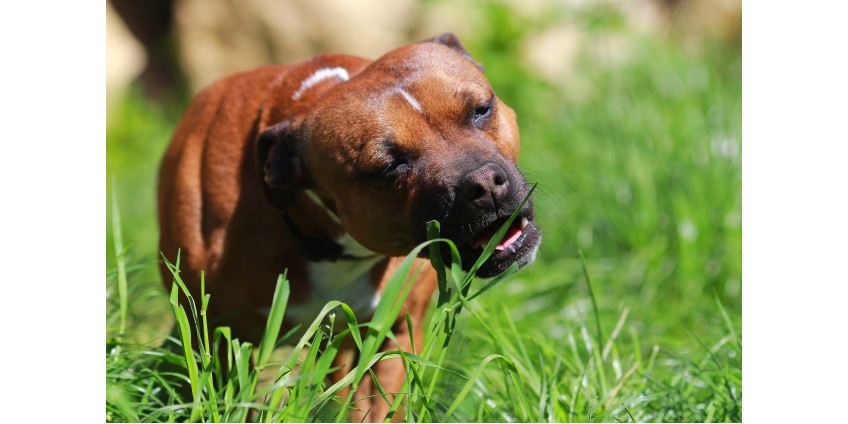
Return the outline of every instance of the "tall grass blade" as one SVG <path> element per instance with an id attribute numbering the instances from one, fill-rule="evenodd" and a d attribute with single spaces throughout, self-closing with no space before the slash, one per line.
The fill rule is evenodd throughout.
<path id="1" fill-rule="evenodd" d="M 293 348 L 287 360 L 281 366 L 276 376 L 275 381 L 279 381 L 293 370 L 296 364 L 301 351 L 308 342 L 312 339 L 327 315 L 335 308 L 340 305 L 345 305 L 341 302 L 337 301 L 331 301 L 326 304 L 322 310 L 307 329 L 299 341 Z M 284 388 L 281 387 L 275 390 L 271 398 L 270 405 L 278 405 L 281 401 L 284 394 Z M 320 402 L 313 402 L 312 407 L 318 406 Z M 334 391 L 328 395 L 328 397 L 336 392 Z"/>
<path id="2" fill-rule="evenodd" d="M 437 278 L 439 293 L 438 305 L 444 304 L 450 297 L 450 290 L 447 286 L 447 280 L 445 266 L 439 245 L 434 243 L 434 244 L 429 245 L 429 256 L 431 263 L 437 274 Z M 437 221 L 430 221 L 426 224 L 428 240 L 437 239 L 440 235 L 440 223 Z"/>
<path id="3" fill-rule="evenodd" d="M 119 330 L 118 337 L 122 338 L 126 329 L 126 322 L 128 307 L 128 295 L 127 280 L 126 261 L 121 226 L 120 209 L 119 211 L 117 188 L 115 176 L 113 174 L 112 179 L 112 225 L 113 243 L 117 268 L 118 288 L 120 313 Z"/>
<path id="4" fill-rule="evenodd" d="M 734 328 L 733 324 L 716 291 L 713 290 L 714 299 L 719 309 L 726 326 L 732 337 L 734 345 L 737 350 L 741 351 L 741 341 L 738 336 Z"/>
<path id="5" fill-rule="evenodd" d="M 338 381 L 325 390 L 322 394 L 317 397 L 313 403 L 313 407 L 323 407 L 323 404 L 343 388 L 354 383 L 356 376 L 360 374 L 360 368 L 362 375 L 377 362 L 385 357 L 397 357 L 397 355 L 386 352 L 382 352 L 371 356 L 364 361 L 360 361 L 358 365 Z M 349 400 L 345 402 L 345 406 L 350 403 Z"/>
<path id="6" fill-rule="evenodd" d="M 424 395 L 425 399 L 431 399 L 437 382 L 439 378 L 439 374 L 440 370 L 448 370 L 441 367 L 444 362 L 447 351 L 447 349 L 442 349 L 436 362 L 437 366 L 434 370 L 431 376 L 431 382 Z M 422 409 L 419 415 L 419 423 L 423 420 L 425 414 L 424 412 L 424 408 L 422 405 Z M 468 378 L 463 376 L 462 378 Z"/>
<path id="7" fill-rule="evenodd" d="M 604 346 L 599 310 L 597 306 L 596 298 L 594 294 L 591 282 L 591 278 L 587 268 L 586 261 L 581 248 L 578 252 L 582 269 L 586 282 L 595 317 L 597 333 L 597 342 L 598 346 Z"/>
<path id="8" fill-rule="evenodd" d="M 475 298 L 489 290 L 504 281 L 518 271 L 519 268 L 517 263 L 513 263 L 509 268 L 501 274 L 489 280 L 479 289 L 465 298 L 468 302 Z"/>
<path id="9" fill-rule="evenodd" d="M 638 422 L 634 417 L 628 407 L 622 403 L 623 408 L 624 408 L 628 415 L 631 421 L 631 422 L 636 423 Z"/>
<path id="10" fill-rule="evenodd" d="M 437 278 L 439 289 L 439 298 L 437 305 L 440 307 L 450 299 L 451 290 L 448 286 L 448 282 L 452 282 L 454 286 L 459 287 L 459 282 L 463 280 L 465 274 L 462 270 L 461 265 L 461 259 L 457 247 L 451 240 L 447 239 L 439 238 L 440 232 L 440 223 L 437 221 L 429 221 L 427 224 L 427 235 L 429 241 L 433 241 L 438 240 L 447 246 L 451 254 L 450 274 L 445 275 L 445 265 L 441 253 L 436 244 L 429 245 L 429 257 L 432 265 L 437 272 Z M 449 281 L 447 277 L 450 277 Z"/>
<path id="11" fill-rule="evenodd" d="M 734 393 L 726 376 L 726 371 L 723 364 L 710 348 L 705 344 L 702 341 L 698 336 L 689 329 L 685 329 L 698 343 L 707 353 L 709 357 L 713 360 L 720 371 L 722 371 L 721 378 L 725 388 L 734 406 L 735 410 L 739 411 L 738 401 Z"/>
<path id="12" fill-rule="evenodd" d="M 629 307 L 625 307 L 618 321 L 611 334 L 609 339 L 603 349 L 602 359 L 606 360 L 626 320 L 629 313 Z"/>
<path id="13" fill-rule="evenodd" d="M 314 337 L 299 372 L 300 376 L 307 377 L 299 379 L 295 385 L 290 401 L 290 405 L 294 406 L 293 415 L 298 416 L 306 417 L 311 406 L 309 396 L 308 385 L 312 379 L 311 375 L 315 372 L 314 366 L 319 353 L 319 349 L 323 340 L 323 333 L 319 331 L 315 333 Z"/>
<path id="14" fill-rule="evenodd" d="M 582 370 L 580 378 L 576 382 L 572 395 L 572 401 L 570 407 L 570 417 L 569 421 L 573 422 L 577 421 L 575 417 L 577 405 L 577 401 L 585 380 L 587 376 L 589 368 L 591 364 L 592 359 L 591 355 L 587 360 Z M 583 396 L 587 399 L 588 399 L 588 396 Z"/>
<path id="15" fill-rule="evenodd" d="M 336 301 L 331 301 L 327 303 L 302 336 L 298 343 L 294 347 L 288 358 L 284 363 L 277 375 L 278 379 L 293 370 L 301 350 L 313 337 L 320 327 L 324 319 L 333 309 L 342 304 L 342 302 Z"/>
<path id="16" fill-rule="evenodd" d="M 496 359 L 500 360 L 506 365 L 513 380 L 513 382 L 519 394 L 521 404 L 527 417 L 530 411 L 529 404 L 523 391 L 523 387 L 520 378 L 517 373 L 517 370 L 513 361 L 499 354 L 491 354 L 484 359 L 477 367 L 472 375 L 462 389 L 457 395 L 454 401 L 442 417 L 442 421 L 447 421 L 456 410 L 463 402 L 474 385 L 480 377 L 484 368 L 492 361 Z"/>
<path id="17" fill-rule="evenodd" d="M 259 345 L 259 351 L 256 363 L 256 368 L 260 370 L 265 367 L 270 356 L 276 344 L 285 313 L 286 307 L 290 293 L 290 288 L 289 283 L 286 278 L 287 271 L 286 271 L 278 277 L 270 311 L 267 321 L 264 333 Z"/>
<path id="18" fill-rule="evenodd" d="M 205 292 L 205 273 L 201 271 L 201 277 L 200 281 L 201 289 L 201 306 L 200 315 L 202 319 L 203 337 L 203 350 L 202 361 L 205 369 L 211 362 L 210 339 L 208 329 L 207 315 L 206 313 L 209 302 L 211 296 Z"/>
<path id="19" fill-rule="evenodd" d="M 201 392 L 200 388 L 198 367 L 193 354 L 191 338 L 191 330 L 187 315 L 183 307 L 178 303 L 178 289 L 176 284 L 174 284 L 171 291 L 170 300 L 174 314 L 182 345 L 186 368 L 188 372 L 193 401 L 191 417 L 191 421 L 195 421 L 202 411 L 202 406 L 200 403 L 200 398 Z"/>

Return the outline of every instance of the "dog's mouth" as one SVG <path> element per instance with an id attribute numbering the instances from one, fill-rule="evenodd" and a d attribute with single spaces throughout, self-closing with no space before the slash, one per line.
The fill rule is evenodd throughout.
<path id="1" fill-rule="evenodd" d="M 505 235 L 495 247 L 495 251 L 505 251 L 523 236 L 529 221 L 526 217 L 522 217 L 515 220 L 510 226 Z M 489 244 L 497 231 L 506 223 L 507 219 L 499 219 L 482 230 L 467 243 L 473 249 L 479 249 L 483 248 Z"/>
<path id="2" fill-rule="evenodd" d="M 489 258 L 484 262 L 477 272 L 477 276 L 484 278 L 492 277 L 503 272 L 514 263 L 521 267 L 533 262 L 541 239 L 541 231 L 534 225 L 532 209 L 525 209 L 513 220 L 500 240 L 494 241 L 497 243 Z M 501 217 L 492 220 L 488 224 L 479 226 L 477 230 L 472 230 L 470 235 L 466 235 L 456 240 L 458 249 L 462 260 L 462 267 L 467 270 L 471 268 L 484 252 L 485 248 L 491 243 L 499 229 L 508 222 L 509 217 Z M 449 254 L 445 257 L 446 262 L 450 260 L 449 252 L 444 252 Z"/>

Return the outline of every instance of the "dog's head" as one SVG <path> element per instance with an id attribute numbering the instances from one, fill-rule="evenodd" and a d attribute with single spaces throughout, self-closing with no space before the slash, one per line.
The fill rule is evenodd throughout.
<path id="1" fill-rule="evenodd" d="M 271 194 L 285 198 L 298 190 L 309 189 L 317 193 L 338 216 L 344 229 L 363 246 L 381 254 L 401 256 L 426 239 L 426 221 L 439 220 L 443 235 L 457 244 L 466 270 L 479 257 L 488 241 L 526 197 L 530 188 L 515 163 L 519 152 L 519 135 L 514 112 L 496 96 L 480 67 L 451 33 L 439 37 L 391 51 L 354 76 L 326 90 L 309 111 L 270 128 L 261 134 L 258 146 L 263 179 Z M 490 259 L 477 273 L 484 277 L 497 274 L 516 262 L 520 267 L 533 261 L 542 235 L 533 222 L 533 199 L 527 202 Z"/>

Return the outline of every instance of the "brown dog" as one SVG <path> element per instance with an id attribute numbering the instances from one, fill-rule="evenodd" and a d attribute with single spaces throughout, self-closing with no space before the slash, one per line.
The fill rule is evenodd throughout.
<path id="1" fill-rule="evenodd" d="M 182 276 L 191 290 L 197 294 L 202 269 L 211 295 L 209 313 L 242 340 L 260 340 L 278 275 L 287 269 L 292 290 L 284 324 L 310 323 L 328 300 L 348 302 L 361 322 L 370 318 L 383 286 L 403 256 L 426 239 L 425 222 L 439 220 L 443 236 L 454 240 L 468 269 L 497 228 L 517 209 L 528 192 L 528 185 L 515 165 L 520 145 L 514 112 L 496 97 L 480 68 L 451 33 L 393 50 L 374 62 L 347 55 L 321 55 L 300 64 L 267 67 L 226 77 L 199 93 L 179 124 L 161 167 L 158 192 L 161 250 L 170 260 L 182 249 Z M 542 235 L 533 224 L 532 201 L 528 202 L 494 254 L 477 274 L 489 278 L 516 262 L 522 267 L 533 260 Z M 417 346 L 422 346 L 422 320 L 436 285 L 435 273 L 423 259 L 416 260 L 426 267 L 415 282 L 405 305 L 412 319 Z M 398 392 L 405 374 L 400 360 L 378 361 L 375 372 L 386 392 Z M 355 404 L 369 413 L 367 420 L 382 419 L 389 409 L 383 398 L 373 397 Z M 411 352 L 406 321 L 400 317 L 393 329 L 401 348 Z M 377 392 L 371 381 L 364 381 L 357 399 Z M 170 272 L 163 269 L 164 281 L 171 282 Z M 399 348 L 388 342 L 382 350 Z"/>

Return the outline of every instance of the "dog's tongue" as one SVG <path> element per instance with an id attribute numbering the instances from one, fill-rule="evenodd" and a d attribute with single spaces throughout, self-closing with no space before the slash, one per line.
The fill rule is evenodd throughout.
<path id="1" fill-rule="evenodd" d="M 513 226 L 509 229 L 504 237 L 494 249 L 498 251 L 503 251 L 517 240 L 523 234 L 523 230 L 527 222 L 526 218 L 522 218 L 521 224 Z M 496 231 L 494 227 L 491 227 L 469 242 L 470 246 L 474 249 L 480 248 L 486 245 L 490 242 Z"/>
<path id="2" fill-rule="evenodd" d="M 495 248 L 495 250 L 500 251 L 504 250 L 518 239 L 522 235 L 522 231 L 519 227 L 514 227 L 509 230 L 504 238 Z"/>

